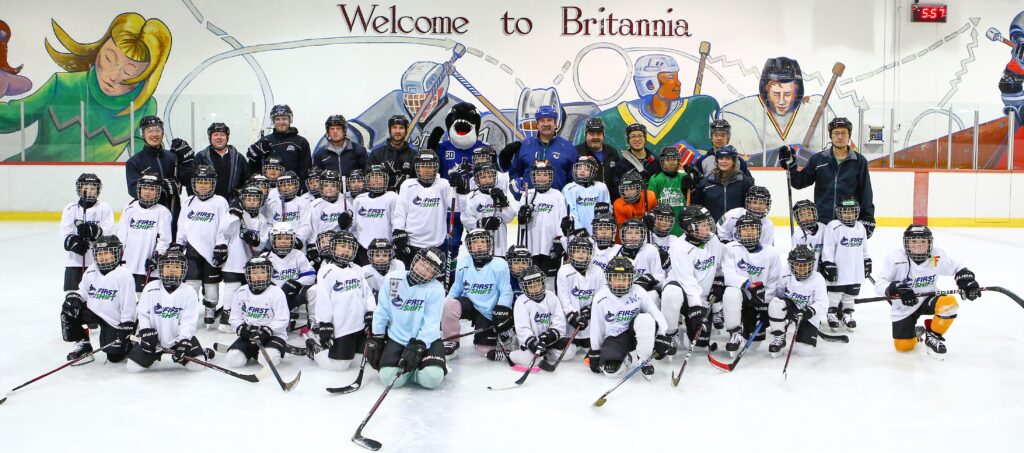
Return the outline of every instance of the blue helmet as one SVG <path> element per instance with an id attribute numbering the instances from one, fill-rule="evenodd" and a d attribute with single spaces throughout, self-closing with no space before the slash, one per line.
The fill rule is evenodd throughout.
<path id="1" fill-rule="evenodd" d="M 725 145 L 714 152 L 716 158 L 727 158 L 738 159 L 738 153 L 736 149 L 731 145 Z"/>
<path id="2" fill-rule="evenodd" d="M 536 111 L 534 118 L 537 120 L 544 118 L 558 119 L 558 115 L 554 107 L 547 105 L 541 105 Z"/>

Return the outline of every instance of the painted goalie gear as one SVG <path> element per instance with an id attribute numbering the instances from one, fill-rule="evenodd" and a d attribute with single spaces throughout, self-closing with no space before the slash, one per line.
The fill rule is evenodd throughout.
<path id="1" fill-rule="evenodd" d="M 371 265 L 379 274 L 383 275 L 388 272 L 395 254 L 394 246 L 390 242 L 383 238 L 376 238 L 371 241 L 367 249 L 367 254 Z"/>
<path id="2" fill-rule="evenodd" d="M 160 199 L 163 187 L 162 180 L 158 175 L 152 173 L 148 173 L 141 176 L 137 182 L 137 190 L 136 194 L 140 205 L 144 208 L 148 208 L 158 203 Z M 154 191 L 151 197 L 145 197 L 142 189 L 145 188 L 151 189 Z"/>
<path id="3" fill-rule="evenodd" d="M 415 117 L 420 110 L 424 110 L 424 114 L 420 117 L 421 121 L 430 115 L 440 100 L 446 97 L 450 79 L 444 73 L 443 66 L 434 62 L 421 61 L 412 64 L 403 74 L 401 81 L 403 104 L 411 117 Z M 433 92 L 435 94 L 428 105 L 428 99 Z"/>
<path id="4" fill-rule="evenodd" d="M 766 61 L 761 74 L 759 90 L 759 95 L 766 105 L 768 104 L 768 82 L 775 82 L 784 83 L 795 82 L 796 87 L 795 100 L 802 100 L 804 96 L 804 85 L 802 77 L 802 73 L 798 61 L 785 57 L 777 57 L 775 58 L 770 58 Z M 796 108 L 801 102 L 794 102 L 792 108 Z"/>
<path id="5" fill-rule="evenodd" d="M 754 216 L 757 219 L 762 219 L 767 215 L 771 207 L 771 195 L 767 188 L 763 186 L 752 186 L 748 191 L 745 198 L 744 203 L 747 214 Z"/>
<path id="6" fill-rule="evenodd" d="M 659 73 L 678 73 L 680 69 L 679 65 L 673 57 L 663 54 L 649 54 L 638 58 L 634 64 L 633 75 L 634 84 L 640 98 L 654 94 L 658 91 L 661 83 L 658 79 Z"/>
<path id="7" fill-rule="evenodd" d="M 615 296 L 621 297 L 627 294 L 632 286 L 635 275 L 635 270 L 631 260 L 622 256 L 617 256 L 609 260 L 604 272 L 609 289 Z"/>
<path id="8" fill-rule="evenodd" d="M 788 263 L 793 276 L 799 281 L 803 281 L 810 277 L 813 272 L 816 259 L 814 252 L 807 245 L 799 245 L 788 253 Z"/>
<path id="9" fill-rule="evenodd" d="M 102 188 L 102 183 L 100 179 L 96 174 L 90 173 L 83 173 L 76 179 L 76 191 L 78 196 L 81 201 L 88 203 L 96 202 Z M 91 192 L 83 189 L 94 186 L 95 190 Z"/>
<path id="10" fill-rule="evenodd" d="M 270 246 L 274 253 L 280 257 L 286 257 L 294 248 L 295 230 L 291 224 L 283 222 L 274 223 L 269 233 Z"/>
<path id="11" fill-rule="evenodd" d="M 546 284 L 545 282 L 546 276 L 545 272 L 535 265 L 531 265 L 523 271 L 522 275 L 519 279 L 519 284 L 524 294 L 532 300 L 538 302 L 543 301 L 546 295 Z"/>
<path id="12" fill-rule="evenodd" d="M 760 244 L 760 240 L 762 229 L 762 225 L 761 221 L 758 217 L 748 214 L 744 214 L 735 223 L 735 239 L 748 250 L 753 252 Z"/>

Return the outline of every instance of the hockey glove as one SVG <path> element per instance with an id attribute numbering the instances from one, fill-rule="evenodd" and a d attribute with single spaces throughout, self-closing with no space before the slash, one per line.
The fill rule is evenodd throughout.
<path id="1" fill-rule="evenodd" d="M 341 230 L 348 230 L 352 226 L 353 220 L 353 215 L 351 210 L 347 210 L 339 214 L 338 219 L 338 225 Z"/>
<path id="2" fill-rule="evenodd" d="M 551 249 L 549 253 L 549 258 L 554 262 L 556 266 L 560 265 L 562 257 L 565 255 L 565 250 L 562 244 L 560 239 L 556 238 L 553 242 Z"/>
<path id="3" fill-rule="evenodd" d="M 743 294 L 746 300 L 750 302 L 754 308 L 759 310 L 759 305 L 764 305 L 765 289 L 762 282 L 752 282 L 748 280 L 743 286 L 742 289 Z"/>
<path id="4" fill-rule="evenodd" d="M 980 287 L 975 278 L 975 274 L 967 268 L 963 268 L 955 274 L 954 278 L 958 287 L 962 292 L 963 296 L 969 300 L 974 300 L 981 296 L 981 292 Z"/>
<path id="5" fill-rule="evenodd" d="M 240 232 L 240 239 L 245 242 L 249 246 L 254 248 L 259 247 L 261 241 L 260 240 L 258 232 L 256 230 L 246 229 L 243 228 Z"/>
<path id="6" fill-rule="evenodd" d="M 236 217 L 240 220 L 244 220 L 244 216 L 245 212 L 239 203 L 237 199 L 230 203 L 229 208 L 229 214 Z"/>
<path id="7" fill-rule="evenodd" d="M 374 317 L 374 311 L 367 311 L 364 315 L 364 329 L 366 333 L 372 332 L 372 325 Z"/>
<path id="8" fill-rule="evenodd" d="M 560 229 L 564 237 L 565 236 L 569 236 L 574 229 L 574 222 L 571 216 L 567 215 L 561 219 L 560 225 Z"/>
<path id="9" fill-rule="evenodd" d="M 540 334 L 537 338 L 539 342 L 541 347 L 545 348 L 549 348 L 553 346 L 558 340 L 561 336 L 556 330 L 552 329 L 548 329 Z"/>
<path id="10" fill-rule="evenodd" d="M 256 339 L 260 344 L 265 345 L 270 342 L 273 335 L 272 329 L 268 326 L 262 326 L 256 327 L 254 326 L 250 335 L 250 341 Z"/>
<path id="11" fill-rule="evenodd" d="M 290 306 L 295 306 L 297 302 L 296 298 L 303 286 L 301 283 L 294 279 L 292 279 L 287 281 L 282 285 L 282 289 Z"/>
<path id="12" fill-rule="evenodd" d="M 595 216 L 605 214 L 611 214 L 611 204 L 604 202 L 595 202 L 594 212 Z"/>
<path id="13" fill-rule="evenodd" d="M 170 151 L 174 153 L 177 159 L 178 164 L 187 167 L 191 167 L 194 159 L 194 153 L 192 148 L 184 139 L 176 138 L 171 141 Z"/>
<path id="14" fill-rule="evenodd" d="M 307 259 L 314 268 L 318 268 L 322 261 L 319 252 L 316 247 L 310 247 L 307 249 L 306 256 Z"/>
<path id="15" fill-rule="evenodd" d="M 493 187 L 490 191 L 490 196 L 491 196 L 495 211 L 501 210 L 509 207 L 509 202 L 506 194 L 502 189 L 497 187 Z"/>
<path id="16" fill-rule="evenodd" d="M 247 157 L 250 162 L 261 162 L 266 155 L 269 154 L 272 148 L 271 143 L 265 137 L 248 147 Z"/>
<path id="17" fill-rule="evenodd" d="M 726 286 L 724 282 L 724 278 L 720 278 L 716 277 L 713 281 L 709 296 L 709 298 L 713 297 L 717 301 L 721 302 L 723 299 Z"/>
<path id="18" fill-rule="evenodd" d="M 533 214 L 533 207 L 529 205 L 524 205 L 520 207 L 518 214 L 518 223 L 521 225 L 526 225 L 532 220 Z"/>
<path id="19" fill-rule="evenodd" d="M 642 288 L 646 291 L 651 291 L 657 288 L 659 281 L 651 274 L 648 273 L 644 274 L 640 274 L 634 282 L 636 284 Z"/>
<path id="20" fill-rule="evenodd" d="M 657 335 L 655 338 L 653 353 L 652 355 L 655 360 L 661 360 L 665 358 L 668 354 L 671 348 L 671 338 L 666 335 Z"/>
<path id="21" fill-rule="evenodd" d="M 833 283 L 837 281 L 838 277 L 838 268 L 834 262 L 826 261 L 821 261 L 821 273 L 827 282 Z"/>
<path id="22" fill-rule="evenodd" d="M 213 252 L 213 260 L 212 264 L 216 267 L 221 267 L 226 262 L 228 255 L 228 248 L 226 244 L 215 245 Z"/>
<path id="23" fill-rule="evenodd" d="M 793 148 L 787 145 L 783 145 L 777 149 L 778 164 L 780 168 L 789 169 L 793 167 L 795 163 L 794 154 Z"/>
<path id="24" fill-rule="evenodd" d="M 695 305 L 688 308 L 685 314 L 687 320 L 694 324 L 700 323 L 707 319 L 709 309 L 705 307 Z"/>
<path id="25" fill-rule="evenodd" d="M 304 247 L 304 242 L 300 239 L 297 237 L 293 237 L 293 249 L 298 250 L 302 250 Z"/>
<path id="26" fill-rule="evenodd" d="M 653 214 L 648 214 L 643 215 L 643 221 L 647 229 L 647 231 L 653 231 L 654 229 L 654 223 L 655 219 Z"/>
<path id="27" fill-rule="evenodd" d="M 697 188 L 699 181 L 703 178 L 695 166 L 691 165 L 684 165 L 683 168 L 685 175 L 681 184 L 681 189 L 684 195 L 689 191 Z"/>
<path id="28" fill-rule="evenodd" d="M 334 323 L 324 322 L 319 324 L 317 331 L 320 339 L 320 345 L 325 349 L 329 349 L 333 346 L 334 342 L 334 336 L 335 332 Z"/>
<path id="29" fill-rule="evenodd" d="M 62 305 L 62 309 L 61 313 L 66 317 L 72 319 L 77 319 L 80 317 L 82 308 L 86 306 L 86 304 L 82 297 L 76 292 L 70 292 L 66 294 L 65 299 Z"/>
<path id="30" fill-rule="evenodd" d="M 236 333 L 241 340 L 247 341 L 251 341 L 252 336 L 254 328 L 253 326 L 243 323 L 236 329 Z"/>
<path id="31" fill-rule="evenodd" d="M 104 351 L 108 354 L 119 355 L 123 355 L 128 353 L 129 343 L 129 337 L 135 332 L 136 324 L 134 321 L 127 321 L 121 323 L 116 326 L 116 340 Z"/>
<path id="32" fill-rule="evenodd" d="M 392 233 L 392 242 L 395 247 L 397 255 L 401 257 L 410 255 L 409 244 L 409 238 L 408 234 L 405 230 L 395 229 Z"/>
<path id="33" fill-rule="evenodd" d="M 85 255 L 89 250 L 89 243 L 80 236 L 71 234 L 65 237 L 64 246 L 65 250 L 81 255 Z"/>
<path id="34" fill-rule="evenodd" d="M 453 170 L 449 175 L 448 179 L 450 184 L 455 190 L 457 194 L 464 195 L 469 193 L 469 180 L 460 173 Z"/>
<path id="35" fill-rule="evenodd" d="M 148 354 L 154 354 L 156 353 L 159 342 L 158 334 L 156 330 L 151 328 L 148 328 L 139 330 L 138 334 L 140 341 L 139 343 L 142 351 Z"/>
<path id="36" fill-rule="evenodd" d="M 530 336 L 524 344 L 527 350 L 536 355 L 540 352 L 543 352 L 543 347 L 540 342 L 537 336 Z"/>
<path id="37" fill-rule="evenodd" d="M 601 373 L 600 358 L 600 350 L 594 350 L 592 349 L 587 352 L 586 360 L 588 363 L 590 370 L 594 373 Z"/>
<path id="38" fill-rule="evenodd" d="M 99 236 L 101 232 L 99 225 L 94 222 L 90 221 L 86 221 L 78 224 L 76 228 L 78 236 L 89 241 L 95 241 Z"/>
<path id="39" fill-rule="evenodd" d="M 406 372 L 411 372 L 419 369 L 421 361 L 426 352 L 426 346 L 424 342 L 415 338 L 410 340 L 401 355 L 401 360 L 404 364 L 403 370 Z"/>
<path id="40" fill-rule="evenodd" d="M 366 358 L 367 362 L 373 369 L 378 370 L 380 369 L 380 362 L 384 347 L 384 336 L 371 336 L 367 339 L 366 352 Z"/>
<path id="41" fill-rule="evenodd" d="M 495 331 L 499 333 L 509 330 L 513 327 L 513 312 L 511 308 L 503 305 L 496 305 L 493 310 L 492 314 Z"/>
<path id="42" fill-rule="evenodd" d="M 194 342 L 190 339 L 182 339 L 174 345 L 172 359 L 174 362 L 184 366 L 188 361 L 184 358 L 185 356 L 192 357 L 196 357 L 202 354 L 202 350 L 199 344 Z"/>
<path id="43" fill-rule="evenodd" d="M 865 258 L 864 261 L 864 277 L 867 278 L 871 276 L 872 272 L 872 260 L 869 258 Z"/>
<path id="44" fill-rule="evenodd" d="M 493 216 L 488 217 L 483 217 L 477 221 L 477 227 L 485 229 L 489 231 L 496 231 L 502 226 L 502 222 L 500 218 Z"/>
<path id="45" fill-rule="evenodd" d="M 904 305 L 909 307 L 917 304 L 918 300 L 916 294 L 910 286 L 910 284 L 892 281 L 888 286 L 886 290 L 886 296 L 890 298 L 894 298 L 898 297 Z"/>
<path id="46" fill-rule="evenodd" d="M 861 222 L 865 228 L 867 237 L 869 239 L 872 237 L 876 227 L 876 223 L 873 221 L 861 220 Z"/>
<path id="47" fill-rule="evenodd" d="M 158 252 L 154 252 L 153 255 L 145 260 L 145 269 L 147 274 L 154 273 L 157 269 L 158 263 L 160 259 L 160 255 Z"/>

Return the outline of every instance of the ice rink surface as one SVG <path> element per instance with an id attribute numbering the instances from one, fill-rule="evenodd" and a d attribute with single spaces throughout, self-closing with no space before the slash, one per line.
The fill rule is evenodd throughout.
<path id="1" fill-rule="evenodd" d="M 490 392 L 486 387 L 511 384 L 518 376 L 502 364 L 485 361 L 465 341 L 443 385 L 436 392 L 407 387 L 393 390 L 362 434 L 384 443 L 383 452 L 555 452 L 782 451 L 1019 452 L 1021 420 L 1024 415 L 1024 348 L 1024 310 L 1006 297 L 992 292 L 975 301 L 961 301 L 958 317 L 946 336 L 949 352 L 944 362 L 925 355 L 923 344 L 910 354 L 893 351 L 887 303 L 859 304 L 856 316 L 860 326 L 847 345 L 821 342 L 812 356 L 793 356 L 787 382 L 782 377 L 783 358 L 771 359 L 766 344 L 746 355 L 737 370 L 729 375 L 710 366 L 704 353 L 695 353 L 678 388 L 670 387 L 670 373 L 679 367 L 682 356 L 656 363 L 652 383 L 637 376 L 618 389 L 601 409 L 590 404 L 616 381 L 592 373 L 582 365 L 582 353 L 556 370 L 532 375 L 520 389 Z M 0 408 L 0 452 L 240 451 L 362 452 L 349 439 L 384 387 L 373 370 L 368 370 L 362 390 L 349 395 L 329 395 L 323 388 L 348 385 L 357 371 L 326 372 L 304 357 L 286 356 L 280 368 L 287 380 L 302 370 L 301 383 L 290 393 L 283 393 L 271 376 L 254 385 L 205 369 L 193 373 L 173 368 L 131 375 L 99 354 L 95 363 L 63 370 L 15 393 Z M 0 223 L 0 393 L 63 363 L 72 344 L 62 342 L 59 325 L 64 253 L 55 223 Z M 983 286 L 997 284 L 1024 296 L 1024 283 L 1015 262 L 1024 255 L 1024 233 L 1018 229 L 935 228 L 936 244 L 966 262 Z M 877 270 L 886 252 L 900 246 L 901 228 L 879 228 L 869 245 Z M 199 337 L 204 346 L 232 341 L 233 335 L 200 328 Z M 788 250 L 788 227 L 776 228 L 779 250 Z M 954 289 L 952 278 L 942 278 L 939 289 Z M 251 365 L 242 371 L 255 374 L 259 365 Z M 861 296 L 875 295 L 867 283 Z M 722 332 L 712 338 L 725 346 Z"/>

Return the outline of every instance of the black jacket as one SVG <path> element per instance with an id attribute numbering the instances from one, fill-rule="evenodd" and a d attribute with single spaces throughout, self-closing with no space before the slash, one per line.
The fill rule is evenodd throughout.
<path id="1" fill-rule="evenodd" d="M 868 169 L 868 162 L 860 153 L 851 151 L 848 158 L 841 163 L 837 163 L 831 147 L 810 156 L 806 167 L 799 171 L 794 167 L 789 169 L 792 187 L 800 189 L 814 185 L 814 196 L 820 222 L 826 224 L 835 218 L 834 208 L 837 200 L 845 196 L 854 196 L 860 204 L 860 220 L 874 224 L 875 220 L 874 214 L 873 195 Z"/>
<path id="2" fill-rule="evenodd" d="M 229 171 L 225 172 L 218 168 L 217 171 L 217 180 L 215 193 L 230 201 L 236 197 L 238 189 L 248 180 L 251 175 L 251 171 L 249 167 L 247 158 L 241 153 L 236 150 L 234 146 L 228 144 L 228 151 L 224 157 L 230 164 L 228 165 Z M 211 154 L 217 152 L 208 147 L 197 153 L 194 162 L 196 166 L 201 165 L 206 165 L 215 166 L 212 161 Z"/>
<path id="3" fill-rule="evenodd" d="M 642 162 L 642 169 L 638 168 L 625 156 L 630 151 L 626 150 L 615 154 L 616 159 L 608 159 L 607 154 L 604 166 L 605 168 L 605 179 L 608 186 L 610 196 L 613 201 L 621 197 L 618 191 L 619 185 L 624 175 L 630 170 L 642 171 L 643 179 L 645 183 L 649 181 L 652 176 L 661 172 L 660 164 L 657 159 L 651 151 L 647 150 L 646 158 Z"/>
<path id="4" fill-rule="evenodd" d="M 606 144 L 603 145 L 601 157 L 595 156 L 586 143 L 582 143 L 576 146 L 577 156 L 594 156 L 599 162 L 598 173 L 596 179 L 604 183 L 608 186 L 610 194 L 617 194 L 617 185 L 612 192 L 612 180 L 610 176 L 612 172 L 608 170 L 613 162 L 617 162 L 620 157 L 618 151 Z"/>
<path id="5" fill-rule="evenodd" d="M 305 181 L 311 167 L 311 152 L 309 143 L 305 138 L 298 134 L 298 130 L 291 126 L 284 134 L 274 132 L 264 137 L 271 145 L 271 155 L 281 158 L 286 169 L 295 172 L 300 179 L 300 187 L 305 189 Z M 250 171 L 254 174 L 262 174 L 263 160 L 249 160 Z"/>
<path id="6" fill-rule="evenodd" d="M 314 153 L 312 159 L 313 166 L 321 170 L 336 170 L 340 175 L 348 177 L 353 169 L 362 169 L 366 168 L 368 156 L 366 149 L 362 145 L 351 140 L 346 140 L 344 147 L 340 153 L 329 148 L 327 145 L 319 147 Z"/>
<path id="7" fill-rule="evenodd" d="M 714 172 L 700 180 L 696 189 L 691 192 L 691 204 L 697 204 L 706 207 L 716 222 L 728 211 L 735 208 L 744 206 L 747 191 L 755 184 L 754 177 L 738 171 L 729 181 L 722 182 L 718 172 Z"/>
<path id="8" fill-rule="evenodd" d="M 192 173 L 192 167 L 178 164 L 176 155 L 170 151 L 159 148 L 154 148 L 146 145 L 142 150 L 132 156 L 125 164 L 125 169 L 128 194 L 133 198 L 137 198 L 137 182 L 144 173 L 154 173 L 165 179 L 176 179 L 179 184 L 185 187 L 189 187 Z M 169 208 L 172 195 L 164 191 L 161 196 L 159 203 Z"/>
<path id="9" fill-rule="evenodd" d="M 414 178 L 415 174 L 412 162 L 417 151 L 411 147 L 406 141 L 402 148 L 396 149 L 391 147 L 389 141 L 386 142 L 373 149 L 370 153 L 366 163 L 366 171 L 368 172 L 370 167 L 374 165 L 382 165 L 386 162 L 392 162 L 396 171 L 404 175 L 408 178 Z M 397 191 L 397 180 L 396 175 L 392 174 L 388 176 L 393 189 Z"/>

